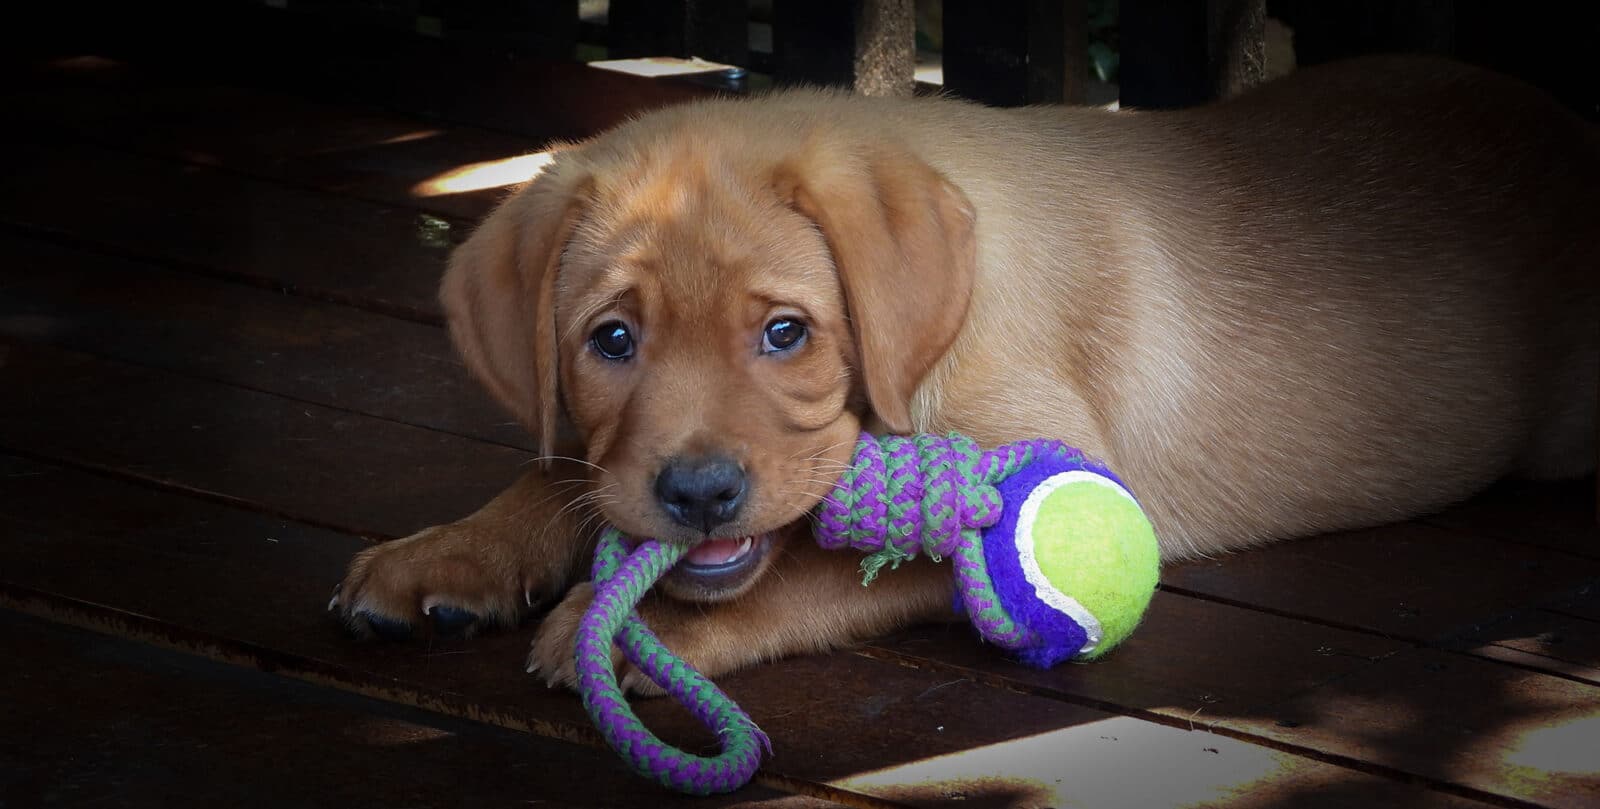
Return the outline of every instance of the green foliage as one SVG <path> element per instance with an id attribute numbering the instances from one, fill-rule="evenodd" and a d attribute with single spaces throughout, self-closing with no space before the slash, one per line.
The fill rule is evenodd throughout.
<path id="1" fill-rule="evenodd" d="M 1089 38 L 1088 53 L 1091 70 L 1098 79 L 1105 82 L 1116 82 L 1118 75 L 1119 61 L 1118 0 L 1088 0 L 1088 34 Z"/>

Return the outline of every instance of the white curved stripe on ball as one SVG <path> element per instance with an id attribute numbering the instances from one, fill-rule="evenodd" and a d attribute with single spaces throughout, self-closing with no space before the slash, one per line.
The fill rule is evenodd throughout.
<path id="1" fill-rule="evenodd" d="M 1075 483 L 1090 483 L 1110 488 L 1137 504 L 1130 492 L 1105 476 L 1083 470 L 1073 470 L 1056 474 L 1046 479 L 1033 489 L 1020 508 L 1017 525 L 1017 536 L 1028 541 L 1017 543 L 1019 559 L 1024 576 L 1033 587 L 1037 598 L 1055 610 L 1066 615 L 1085 630 L 1087 642 L 1078 655 L 1091 654 L 1103 638 L 1103 629 L 1097 618 L 1078 601 L 1055 587 L 1043 572 L 1037 560 L 1033 531 L 1038 512 L 1047 497 L 1063 486 Z"/>

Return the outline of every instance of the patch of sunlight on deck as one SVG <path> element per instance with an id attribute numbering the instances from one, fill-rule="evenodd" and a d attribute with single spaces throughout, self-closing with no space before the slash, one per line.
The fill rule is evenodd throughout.
<path id="1" fill-rule="evenodd" d="M 439 174 L 413 186 L 411 194 L 418 197 L 433 197 L 517 185 L 532 179 L 553 161 L 553 152 L 544 151 L 520 156 L 468 164 Z"/>
<path id="2" fill-rule="evenodd" d="M 1310 761 L 1205 732 L 1185 731 L 1122 716 L 1023 738 L 927 758 L 834 781 L 832 785 L 893 800 L 920 802 L 964 801 L 969 805 L 1022 807 L 1158 807 L 1190 805 L 1235 798 L 1275 780 L 1304 781 L 1293 772 Z"/>
<path id="3" fill-rule="evenodd" d="M 1600 713 L 1553 724 L 1541 725 L 1521 732 L 1520 737 L 1511 747 L 1505 758 L 1507 763 L 1515 766 L 1582 775 L 1600 775 Z"/>

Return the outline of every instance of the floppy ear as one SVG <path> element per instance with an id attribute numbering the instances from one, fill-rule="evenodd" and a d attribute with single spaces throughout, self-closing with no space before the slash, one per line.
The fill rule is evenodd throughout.
<path id="1" fill-rule="evenodd" d="M 548 170 L 493 211 L 468 240 L 453 252 L 439 293 L 453 341 L 472 372 L 505 407 L 539 440 L 541 455 L 551 456 L 561 423 L 562 407 L 558 390 L 558 363 L 553 295 L 560 255 L 581 213 L 585 183 Z"/>
<path id="2" fill-rule="evenodd" d="M 811 157 L 783 165 L 777 175 L 778 192 L 819 227 L 830 248 L 846 300 L 869 402 L 878 417 L 893 431 L 912 432 L 910 401 L 916 387 L 952 345 L 965 319 L 976 272 L 975 211 L 963 193 L 933 168 L 905 150 L 886 149 L 863 157 L 841 148 L 814 148 Z"/>

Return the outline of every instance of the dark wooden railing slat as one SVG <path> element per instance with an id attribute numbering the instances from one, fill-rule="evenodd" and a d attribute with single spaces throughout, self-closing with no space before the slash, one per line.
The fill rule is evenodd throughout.
<path id="1" fill-rule="evenodd" d="M 742 66 L 748 64 L 748 0 L 611 0 L 607 28 L 609 56 L 613 59 L 652 56 L 697 57 L 720 63 Z"/>
<path id="2" fill-rule="evenodd" d="M 1203 4 L 1188 0 L 1124 0 L 1120 5 L 1121 77 L 1121 104 L 1138 108 L 1172 108 L 1193 106 L 1238 93 L 1263 80 L 1265 59 L 1264 46 L 1265 0 L 1209 0 Z"/>
<path id="3" fill-rule="evenodd" d="M 578 35 L 578 0 L 433 0 L 428 5 L 436 6 L 443 23 L 443 33 L 451 39 L 497 49 L 505 49 L 547 58 L 572 59 Z"/>
<path id="4" fill-rule="evenodd" d="M 915 27 L 912 2 L 904 0 L 775 0 L 773 12 L 774 71 L 777 81 L 793 84 L 815 84 L 852 87 L 869 95 L 909 95 L 913 88 Z"/>
<path id="5" fill-rule="evenodd" d="M 995 4 L 973 0 L 946 0 L 943 7 L 943 67 L 945 88 L 958 95 L 989 104 L 1011 106 L 1035 103 L 1081 103 L 1085 97 L 1087 74 L 1087 8 L 1085 0 L 1030 0 L 1024 3 Z"/>

